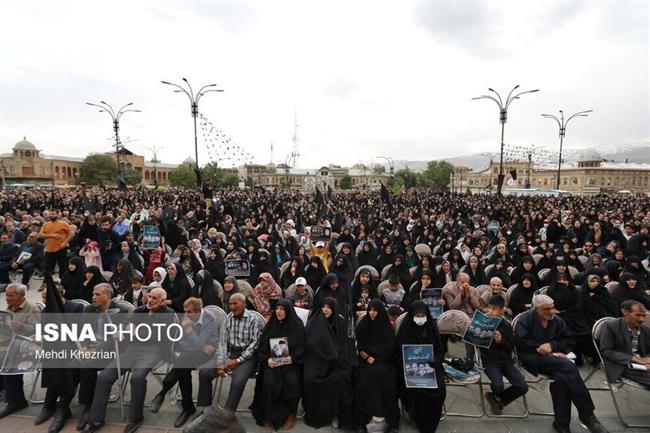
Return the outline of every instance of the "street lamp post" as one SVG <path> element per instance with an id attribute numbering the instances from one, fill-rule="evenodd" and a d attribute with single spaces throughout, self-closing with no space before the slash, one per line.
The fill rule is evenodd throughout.
<path id="1" fill-rule="evenodd" d="M 587 117 L 594 110 L 588 110 L 577 112 L 570 116 L 565 120 L 563 110 L 559 110 L 560 115 L 559 119 L 557 116 L 549 114 L 541 114 L 542 117 L 552 119 L 556 121 L 559 127 L 560 146 L 559 153 L 557 173 L 556 187 L 559 191 L 560 187 L 561 166 L 562 160 L 563 140 L 566 131 L 566 127 L 570 120 L 576 117 Z"/>
<path id="2" fill-rule="evenodd" d="M 124 166 L 120 162 L 120 157 L 119 153 L 121 146 L 119 135 L 119 123 L 123 114 L 129 112 L 139 112 L 142 110 L 134 109 L 126 109 L 134 104 L 131 102 L 121 107 L 119 110 L 115 111 L 112 106 L 104 101 L 100 101 L 100 104 L 87 102 L 87 105 L 100 108 L 99 112 L 106 112 L 111 116 L 115 138 L 116 156 L 116 161 L 119 173 L 123 178 L 124 174 Z"/>
<path id="3" fill-rule="evenodd" d="M 500 113 L 501 133 L 500 156 L 499 172 L 497 186 L 497 194 L 501 194 L 504 176 L 503 171 L 504 138 L 504 132 L 505 124 L 507 121 L 507 112 L 510 105 L 515 99 L 519 99 L 523 94 L 538 92 L 538 89 L 520 92 L 513 95 L 513 93 L 520 87 L 517 84 L 510 92 L 504 102 L 499 93 L 494 90 L 495 89 L 489 88 L 488 90 L 496 95 L 496 97 L 489 95 L 480 95 L 482 96 L 472 98 L 472 100 L 485 99 L 493 100 L 499 107 Z"/>
<path id="4" fill-rule="evenodd" d="M 178 88 L 174 92 L 179 93 L 181 92 L 186 94 L 190 101 L 191 105 L 191 114 L 193 118 L 194 128 L 195 165 L 195 170 L 197 178 L 197 188 L 201 188 L 199 171 L 198 150 L 197 125 L 198 105 L 200 100 L 203 95 L 209 92 L 223 92 L 223 90 L 214 88 L 217 84 L 209 84 L 202 87 L 195 94 L 191 86 L 186 78 L 181 78 L 187 85 L 187 89 L 180 85 L 165 81 L 161 81 L 161 83 Z"/>

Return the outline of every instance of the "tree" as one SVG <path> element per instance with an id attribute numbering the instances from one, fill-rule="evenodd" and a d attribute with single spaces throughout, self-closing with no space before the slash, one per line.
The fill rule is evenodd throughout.
<path id="1" fill-rule="evenodd" d="M 136 185 L 140 184 L 142 180 L 142 176 L 141 173 L 136 170 L 132 168 L 126 168 L 124 174 L 125 179 L 127 183 L 127 185 Z"/>
<path id="2" fill-rule="evenodd" d="M 419 186 L 437 188 L 445 187 L 448 185 L 451 174 L 453 171 L 453 166 L 449 163 L 445 161 L 430 161 L 427 166 L 427 169 L 418 176 L 418 182 Z"/>
<path id="3" fill-rule="evenodd" d="M 348 175 L 345 175 L 340 179 L 339 186 L 342 189 L 347 190 L 352 189 L 352 177 Z"/>
<path id="4" fill-rule="evenodd" d="M 181 165 L 169 173 L 169 181 L 172 186 L 179 187 L 194 188 L 196 185 L 196 175 L 193 168 L 187 165 Z"/>
<path id="5" fill-rule="evenodd" d="M 418 186 L 418 175 L 414 172 L 408 169 L 401 169 L 396 172 L 394 178 L 393 182 L 394 182 L 393 188 L 397 187 L 412 188 Z"/>
<path id="6" fill-rule="evenodd" d="M 203 181 L 206 182 L 210 182 L 214 186 L 221 186 L 225 175 L 225 171 L 218 167 L 217 163 L 212 162 L 202 167 Z"/>
<path id="7" fill-rule="evenodd" d="M 117 180 L 116 176 L 118 171 L 116 161 L 109 155 L 95 153 L 87 156 L 81 164 L 79 172 L 80 182 L 84 182 L 88 185 L 95 185 L 111 183 L 114 184 Z"/>

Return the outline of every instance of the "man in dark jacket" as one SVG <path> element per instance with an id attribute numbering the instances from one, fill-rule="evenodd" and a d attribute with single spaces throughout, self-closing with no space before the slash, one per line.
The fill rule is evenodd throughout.
<path id="1" fill-rule="evenodd" d="M 19 251 L 19 247 L 11 241 L 11 239 L 7 233 L 3 233 L 0 237 L 0 289 L 3 291 L 10 283 L 9 272 L 12 268 L 11 267 L 12 262 L 17 258 Z"/>
<path id="2" fill-rule="evenodd" d="M 650 328 L 643 323 L 647 312 L 644 306 L 640 302 L 629 300 L 621 303 L 621 310 L 623 317 L 607 321 L 603 326 L 599 342 L 600 351 L 605 362 L 605 367 L 609 380 L 613 382 L 625 377 L 650 389 Z M 642 369 L 633 368 L 633 363 Z"/>
<path id="3" fill-rule="evenodd" d="M 529 388 L 522 374 L 516 367 L 513 360 L 514 338 L 511 325 L 506 319 L 501 321 L 494 333 L 492 342 L 488 348 L 481 348 L 481 358 L 486 375 L 491 379 L 491 392 L 486 393 L 486 397 L 494 414 L 500 414 L 503 408 L 510 403 L 525 394 Z M 505 314 L 505 299 L 499 295 L 494 295 L 489 299 L 488 304 L 487 315 L 501 317 Z M 511 385 L 504 390 L 503 376 L 507 378 Z"/>
<path id="4" fill-rule="evenodd" d="M 161 361 L 171 361 L 173 355 L 171 341 L 166 338 L 167 328 L 173 323 L 174 311 L 165 305 L 166 291 L 158 286 L 150 291 L 147 304 L 137 308 L 132 315 L 133 326 L 139 326 L 147 323 L 153 331 L 153 335 L 145 340 L 136 340 L 129 344 L 125 352 L 120 353 L 121 370 L 118 374 L 116 361 L 112 361 L 108 366 L 97 375 L 97 382 L 88 420 L 84 433 L 93 433 L 101 429 L 105 424 L 106 409 L 112 386 L 118 378 L 121 373 L 131 368 L 131 399 L 129 421 L 123 432 L 127 433 L 134 433 L 139 427 L 143 420 L 143 409 L 146 392 L 146 377 L 153 368 Z M 162 339 L 156 338 L 155 326 L 161 326 L 162 332 Z"/>
<path id="5" fill-rule="evenodd" d="M 20 246 L 18 256 L 11 264 L 11 269 L 15 271 L 22 268 L 22 278 L 21 283 L 28 286 L 31 277 L 36 269 L 42 269 L 44 254 L 44 246 L 38 240 L 38 232 L 31 232 L 24 243 Z"/>
<path id="6" fill-rule="evenodd" d="M 515 335 L 515 343 L 519 357 L 525 367 L 530 373 L 535 375 L 542 374 L 550 376 L 553 380 L 550 385 L 550 391 L 553 403 L 554 417 L 553 428 L 559 433 L 570 433 L 571 407 L 572 402 L 578 410 L 580 420 L 593 433 L 606 433 L 607 431 L 594 415 L 595 406 L 576 366 L 567 356 L 571 352 L 574 341 L 565 323 L 561 318 L 557 317 L 553 299 L 545 295 L 536 295 L 533 299 L 533 309 L 521 314 L 514 327 Z"/>

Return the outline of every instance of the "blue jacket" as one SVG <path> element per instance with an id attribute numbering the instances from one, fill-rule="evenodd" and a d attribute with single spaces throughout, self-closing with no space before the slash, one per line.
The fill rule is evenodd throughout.
<path id="1" fill-rule="evenodd" d="M 19 246 L 12 243 L 8 245 L 0 245 L 0 263 L 10 263 L 14 261 L 17 257 L 19 253 Z"/>

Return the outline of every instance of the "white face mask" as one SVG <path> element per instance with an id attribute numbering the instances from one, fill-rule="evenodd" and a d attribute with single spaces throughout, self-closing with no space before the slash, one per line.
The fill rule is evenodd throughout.
<path id="1" fill-rule="evenodd" d="M 427 320 L 427 318 L 425 317 L 414 317 L 413 320 L 416 325 L 421 326 L 425 324 Z"/>

